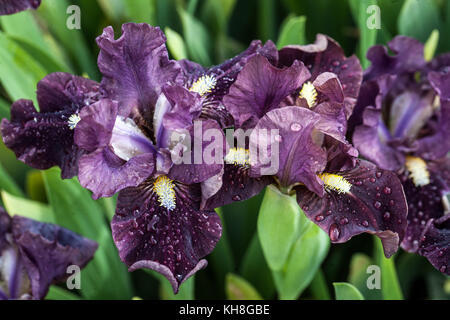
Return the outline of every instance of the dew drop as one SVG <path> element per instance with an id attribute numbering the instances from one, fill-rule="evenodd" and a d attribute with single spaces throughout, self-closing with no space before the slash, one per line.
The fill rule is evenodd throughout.
<path id="1" fill-rule="evenodd" d="M 381 202 L 377 201 L 374 202 L 374 207 L 377 209 L 379 209 L 381 206 L 382 205 Z"/>
<path id="2" fill-rule="evenodd" d="M 324 220 L 324 216 L 322 215 L 318 215 L 315 217 L 315 221 L 319 222 Z"/>
<path id="3" fill-rule="evenodd" d="M 240 201 L 241 199 L 242 198 L 238 195 L 236 195 L 232 197 L 232 200 L 235 201 Z"/>
<path id="4" fill-rule="evenodd" d="M 336 224 L 332 224 L 329 229 L 329 236 L 332 242 L 333 241 L 337 241 L 339 239 L 340 235 L 340 231 L 339 227 Z"/>
<path id="5" fill-rule="evenodd" d="M 345 225 L 348 224 L 349 220 L 345 217 L 340 219 L 340 223 L 341 225 Z"/>
<path id="6" fill-rule="evenodd" d="M 448 266 L 443 265 L 443 267 L 442 265 L 440 269 L 439 269 L 441 273 L 444 273 L 446 271 L 447 267 Z"/>
<path id="7" fill-rule="evenodd" d="M 383 216 L 384 219 L 387 220 L 390 218 L 391 213 L 388 211 L 386 211 Z"/>
<path id="8" fill-rule="evenodd" d="M 371 178 L 368 180 L 372 183 L 375 183 L 376 181 L 376 179 L 372 177 L 373 178 Z"/>
<path id="9" fill-rule="evenodd" d="M 300 131 L 301 127 L 302 126 L 298 123 L 293 123 L 291 126 L 291 130 L 295 132 L 296 132 Z"/>
<path id="10" fill-rule="evenodd" d="M 364 227 L 368 227 L 369 226 L 369 222 L 366 220 L 365 219 L 362 223 L 362 224 Z"/>
<path id="11" fill-rule="evenodd" d="M 378 171 L 377 173 L 376 171 L 376 177 L 379 178 L 382 176 L 382 172 Z"/>

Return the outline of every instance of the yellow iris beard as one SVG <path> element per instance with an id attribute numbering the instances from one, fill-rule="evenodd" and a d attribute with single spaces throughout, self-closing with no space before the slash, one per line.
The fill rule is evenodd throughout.
<path id="1" fill-rule="evenodd" d="M 230 148 L 229 152 L 227 154 L 224 159 L 225 163 L 244 166 L 249 165 L 249 156 L 250 158 L 249 150 L 247 150 L 243 148 Z"/>
<path id="2" fill-rule="evenodd" d="M 157 194 L 160 205 L 164 207 L 170 211 L 176 208 L 176 196 L 174 188 L 175 186 L 172 180 L 165 176 L 159 176 L 155 181 L 153 185 L 153 191 Z"/>
<path id="3" fill-rule="evenodd" d="M 311 108 L 315 106 L 317 98 L 317 92 L 314 86 L 311 82 L 307 81 L 309 82 L 304 83 L 301 90 L 299 94 L 299 97 L 305 99 L 307 102 L 309 108 Z"/>
<path id="4" fill-rule="evenodd" d="M 352 185 L 343 177 L 336 174 L 322 173 L 317 176 L 324 182 L 325 189 L 329 189 L 335 191 L 339 193 L 349 193 Z"/>
<path id="5" fill-rule="evenodd" d="M 212 91 L 215 87 L 217 83 L 217 81 L 215 77 L 211 75 L 204 75 L 199 78 L 196 82 L 194 82 L 189 90 L 193 92 L 197 92 L 198 93 L 202 96 L 208 93 L 211 93 Z"/>
<path id="6" fill-rule="evenodd" d="M 417 187 L 422 186 L 424 186 L 430 183 L 429 170 L 428 172 L 427 166 L 424 160 L 418 157 L 411 156 L 407 156 L 406 159 L 406 164 L 405 162 L 406 167 L 409 172 L 409 176 L 413 181 L 413 182 Z"/>

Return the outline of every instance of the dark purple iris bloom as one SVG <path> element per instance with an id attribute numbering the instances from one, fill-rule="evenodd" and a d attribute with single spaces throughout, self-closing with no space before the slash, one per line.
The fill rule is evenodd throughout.
<path id="1" fill-rule="evenodd" d="M 18 159 L 36 169 L 47 169 L 56 165 L 62 169 L 62 178 L 70 178 L 78 174 L 78 160 L 83 153 L 74 143 L 74 129 L 80 119 L 79 114 L 83 108 L 98 100 L 101 95 L 99 91 L 99 84 L 94 81 L 65 73 L 54 73 L 47 76 L 37 84 L 37 98 L 39 105 L 39 111 L 36 110 L 31 100 L 17 100 L 11 107 L 11 120 L 3 119 L 1 123 L 1 132 L 5 145 L 14 151 Z"/>
<path id="2" fill-rule="evenodd" d="M 227 95 L 223 98 L 223 102 L 229 113 L 233 116 L 235 129 L 252 129 L 267 112 L 285 106 L 295 105 L 302 108 L 310 109 L 334 123 L 334 129 L 340 131 L 341 136 L 345 132 L 347 119 L 351 113 L 355 103 L 362 77 L 362 70 L 358 59 L 354 56 L 347 58 L 342 49 L 335 41 L 328 37 L 319 34 L 314 44 L 303 46 L 287 46 L 279 51 L 268 54 L 258 54 L 250 58 L 240 72 L 236 80 L 231 86 Z M 268 184 L 274 181 L 268 176 L 253 178 L 249 176 L 249 159 L 248 141 L 241 145 L 230 149 L 225 160 L 225 169 L 223 175 L 209 180 L 204 185 L 204 207 L 214 208 L 235 201 L 247 199 L 257 194 Z"/>
<path id="3" fill-rule="evenodd" d="M 50 285 L 56 281 L 61 281 L 68 276 L 67 267 L 73 265 L 83 268 L 92 258 L 98 246 L 95 242 L 80 236 L 68 230 L 52 224 L 38 222 L 24 217 L 16 216 L 10 217 L 2 207 L 0 207 L 0 300 L 7 299 L 43 299 L 47 293 Z"/>
<path id="4" fill-rule="evenodd" d="M 184 85 L 192 92 L 198 93 L 202 98 L 202 117 L 217 120 L 223 129 L 234 126 L 234 119 L 225 107 L 222 102 L 223 97 L 227 94 L 231 86 L 235 81 L 241 70 L 252 57 L 259 55 L 266 57 L 268 60 L 273 62 L 277 61 L 278 53 L 275 44 L 270 40 L 263 46 L 260 40 L 254 40 L 247 49 L 238 55 L 226 61 L 219 65 L 206 68 L 198 64 L 188 60 L 181 60 L 179 63 L 183 69 L 185 77 L 185 81 Z"/>
<path id="5" fill-rule="evenodd" d="M 8 15 L 12 14 L 29 9 L 37 9 L 40 5 L 41 4 L 41 0 L 0 0 L 0 16 L 3 15 Z"/>
<path id="6" fill-rule="evenodd" d="M 75 129 L 75 143 L 86 152 L 79 161 L 79 180 L 83 186 L 93 191 L 93 198 L 107 197 L 119 192 L 116 214 L 112 222 L 113 237 L 121 258 L 128 266 L 130 271 L 142 268 L 154 269 L 168 278 L 177 293 L 180 284 L 208 263 L 202 258 L 210 253 L 221 236 L 221 220 L 213 210 L 200 210 L 201 192 L 200 183 L 217 174 L 223 169 L 223 155 L 218 163 L 177 162 L 185 150 L 200 142 L 203 151 L 209 143 L 202 142 L 202 136 L 194 135 L 196 128 L 200 128 L 203 132 L 213 128 L 223 136 L 222 130 L 215 120 L 200 120 L 203 103 L 201 95 L 186 88 L 183 83 L 184 73 L 176 61 L 169 60 L 164 36 L 160 29 L 144 24 L 125 24 L 122 28 L 123 35 L 116 41 L 112 28 L 106 28 L 97 41 L 100 47 L 99 68 L 103 75 L 102 88 L 109 96 L 80 111 L 80 120 Z M 178 140 L 173 140 L 174 133 L 178 134 Z"/>
<path id="7" fill-rule="evenodd" d="M 336 127 L 336 121 L 308 109 L 295 106 L 288 106 L 270 111 L 260 120 L 250 136 L 250 149 L 255 150 L 261 143 L 269 139 L 268 157 L 272 158 L 273 152 L 278 154 L 278 167 L 250 155 L 251 177 L 259 177 L 272 173 L 280 189 L 287 194 L 296 194 L 298 203 L 308 217 L 328 233 L 332 242 L 340 243 L 349 240 L 352 236 L 365 232 L 374 234 L 381 238 L 387 258 L 396 252 L 406 230 L 407 205 L 401 184 L 395 173 L 379 169 L 371 163 L 357 159 L 358 152 L 345 139 L 344 132 L 340 132 Z M 277 134 L 267 138 L 260 132 L 277 132 Z M 269 171 L 272 166 L 276 171 Z"/>
<path id="8" fill-rule="evenodd" d="M 450 215 L 446 214 L 449 210 L 445 196 L 450 190 L 450 159 L 448 155 L 450 148 L 450 54 L 440 55 L 428 63 L 424 60 L 424 46 L 414 39 L 398 35 L 387 45 L 394 54 L 389 55 L 386 47 L 374 46 L 368 52 L 367 57 L 372 63 L 371 67 L 366 71 L 360 97 L 354 115 L 350 120 L 354 129 L 353 142 L 363 156 L 384 169 L 396 171 L 402 181 L 409 207 L 408 226 L 405 238 L 402 243 L 403 249 L 425 256 L 431 264 L 443 273 L 450 274 L 449 262 L 450 258 Z"/>

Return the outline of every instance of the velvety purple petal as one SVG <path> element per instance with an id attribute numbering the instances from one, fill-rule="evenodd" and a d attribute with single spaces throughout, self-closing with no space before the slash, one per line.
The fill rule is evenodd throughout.
<path id="1" fill-rule="evenodd" d="M 78 178 L 82 186 L 94 192 L 92 196 L 95 200 L 101 197 L 110 197 L 120 190 L 129 187 L 136 187 L 151 175 L 155 169 L 155 156 L 151 153 L 140 154 L 126 161 L 120 158 L 112 151 L 110 147 L 105 147 L 97 150 L 80 158 L 79 163 L 79 171 Z"/>
<path id="2" fill-rule="evenodd" d="M 426 257 L 435 268 L 446 275 L 450 275 L 450 268 L 449 264 L 450 258 L 450 214 L 448 214 L 437 220 L 431 219 L 425 228 L 425 230 L 421 236 L 421 241 L 418 253 L 421 255 Z"/>
<path id="3" fill-rule="evenodd" d="M 323 184 L 316 174 L 324 170 L 327 164 L 327 151 L 321 147 L 326 136 L 333 138 L 339 143 L 348 144 L 345 140 L 343 127 L 339 130 L 340 123 L 334 119 L 330 119 L 308 109 L 294 106 L 276 109 L 269 112 L 260 120 L 250 136 L 250 161 L 251 167 L 250 176 L 276 175 L 281 185 L 287 187 L 301 182 L 318 194 L 323 194 Z M 256 152 L 251 150 L 260 150 L 265 152 L 267 149 L 267 159 L 258 159 Z M 279 150 L 274 149 L 278 143 Z M 355 149 L 353 154 L 357 154 Z"/>
<path id="4" fill-rule="evenodd" d="M 344 93 L 339 79 L 336 74 L 329 72 L 326 72 L 319 74 L 313 83 L 314 86 L 318 92 L 328 97 L 329 100 L 333 102 L 342 103 L 344 102 Z"/>
<path id="5" fill-rule="evenodd" d="M 398 170 L 403 166 L 405 159 L 402 153 L 389 145 L 388 143 L 392 138 L 388 129 L 383 122 L 381 111 L 373 107 L 366 107 L 363 117 L 363 124 L 357 127 L 356 128 L 353 135 L 353 143 L 363 157 L 375 163 L 380 167 L 386 170 Z"/>
<path id="6" fill-rule="evenodd" d="M 37 88 L 37 96 L 40 112 L 36 111 L 31 101 L 25 100 L 18 100 L 11 107 L 11 120 L 3 119 L 1 131 L 5 145 L 14 151 L 18 159 L 37 169 L 47 169 L 56 165 L 62 169 L 62 178 L 70 178 L 77 174 L 77 161 L 83 152 L 74 144 L 73 129 L 79 120 L 78 114 L 83 108 L 99 99 L 99 85 L 94 81 L 64 73 L 51 73 L 39 82 Z"/>
<path id="7" fill-rule="evenodd" d="M 416 186 L 406 173 L 400 176 L 408 203 L 408 225 L 405 238 L 402 243 L 402 248 L 410 252 L 415 252 L 419 249 L 420 239 L 430 219 L 438 219 L 445 214 L 444 202 L 443 197 L 449 186 L 441 176 L 441 170 L 445 170 L 445 168 L 440 168 L 436 170 L 431 163 L 428 167 L 430 172 L 429 176 L 430 180 L 429 184 L 422 186 Z M 448 166 L 450 170 L 450 161 L 447 160 Z"/>
<path id="8" fill-rule="evenodd" d="M 76 113 L 76 110 L 72 109 L 50 113 L 43 113 L 37 112 L 31 100 L 18 100 L 11 107 L 11 120 L 3 119 L 1 125 L 1 132 L 5 145 L 13 151 L 19 160 L 36 169 L 47 169 L 56 165 L 62 169 L 61 174 L 63 178 L 70 178 L 77 174 L 78 169 L 77 166 L 79 157 L 84 153 L 74 144 L 73 131 L 69 126 L 69 119 L 71 115 Z"/>
<path id="9" fill-rule="evenodd" d="M 221 187 L 216 193 L 203 201 L 202 208 L 211 210 L 234 202 L 247 200 L 257 195 L 268 185 L 274 182 L 271 176 L 264 176 L 255 178 L 249 177 L 248 168 L 243 166 L 231 164 L 225 164 L 224 168 L 224 172 L 220 180 Z"/>
<path id="10" fill-rule="evenodd" d="M 76 265 L 82 268 L 91 260 L 98 246 L 94 241 L 82 237 L 68 230 L 52 224 L 38 222 L 24 217 L 14 216 L 12 219 L 12 231 L 15 242 L 19 249 L 26 270 L 31 282 L 33 299 L 42 299 L 47 293 L 49 286 L 55 281 L 61 280 L 68 276 L 67 271 L 67 267 L 71 265 Z"/>
<path id="11" fill-rule="evenodd" d="M 256 121 L 269 111 L 280 106 L 281 101 L 300 87 L 305 80 L 309 78 L 309 73 L 302 62 L 294 62 L 290 67 L 282 69 L 275 67 L 264 57 L 258 55 L 254 57 L 247 63 L 239 74 L 236 81 L 231 87 L 228 95 L 224 97 L 223 102 L 227 109 L 232 115 L 235 121 L 235 126 L 250 128 L 256 125 Z"/>
<path id="12" fill-rule="evenodd" d="M 81 109 L 82 107 L 90 105 L 100 99 L 102 95 L 99 89 L 99 84 L 93 80 L 63 72 L 56 72 L 48 75 L 41 80 L 37 86 L 37 97 L 40 113 L 46 113 L 66 110 L 70 107 L 75 107 L 75 109 Z"/>
<path id="13" fill-rule="evenodd" d="M 163 114 L 159 117 L 161 122 L 163 123 L 163 127 L 169 130 L 182 129 L 192 126 L 194 120 L 200 116 L 202 109 L 202 102 L 199 95 L 191 92 L 181 86 L 168 86 L 164 88 L 164 94 L 170 104 L 170 108 Z M 161 140 L 157 137 L 157 141 Z"/>
<path id="14" fill-rule="evenodd" d="M 160 29 L 144 23 L 140 24 L 128 23 L 122 25 L 122 36 L 115 41 L 113 27 L 105 28 L 102 35 L 97 38 L 97 43 L 100 48 L 98 63 L 100 71 L 103 75 L 102 86 L 108 93 L 110 98 L 118 101 L 120 106 L 119 114 L 127 117 L 131 109 L 137 107 L 143 116 L 148 119 L 152 119 L 155 104 L 161 92 L 161 88 L 167 83 L 180 82 L 182 77 L 182 71 L 176 61 L 169 60 L 165 44 L 166 38 Z"/>
<path id="15" fill-rule="evenodd" d="M 114 126 L 118 112 L 118 103 L 110 100 L 104 99 L 82 110 L 79 115 L 80 119 L 75 129 L 74 139 L 77 146 L 89 152 L 92 152 L 99 148 L 107 146 L 110 142 Z"/>
<path id="16" fill-rule="evenodd" d="M 152 190 L 152 181 L 148 181 L 137 188 L 129 188 L 121 191 L 119 195 L 116 213 L 111 224 L 114 240 L 118 249 L 121 260 L 128 266 L 130 271 L 142 268 L 152 269 L 164 275 L 172 285 L 174 292 L 178 292 L 179 286 L 197 271 L 204 268 L 207 263 L 203 258 L 211 252 L 220 238 L 222 230 L 220 219 L 214 211 L 199 211 L 200 191 L 200 185 L 176 186 L 176 207 L 170 211 L 159 205 L 158 196 Z"/>
<path id="17" fill-rule="evenodd" d="M 187 184 L 198 183 L 202 182 L 216 175 L 222 171 L 223 167 L 223 161 L 226 151 L 226 141 L 222 130 L 215 120 L 197 120 L 194 124 L 189 127 L 187 132 L 191 138 L 182 144 L 188 149 L 176 155 L 179 157 L 184 157 L 186 161 L 182 159 L 174 164 L 170 170 L 169 175 L 170 178 Z"/>
<path id="18" fill-rule="evenodd" d="M 371 66 L 365 71 L 364 80 L 369 80 L 384 74 L 396 74 L 404 72 L 414 72 L 424 67 L 425 67 L 424 52 L 424 45 L 415 39 L 400 35 L 396 37 L 388 43 L 388 47 L 377 45 L 370 48 L 367 53 L 367 57 L 371 62 Z M 392 56 L 388 51 L 389 48 L 394 54 Z"/>
<path id="19" fill-rule="evenodd" d="M 34 9 L 38 8 L 41 2 L 41 0 L 2 0 L 0 3 L 0 15 L 8 15 L 16 13 L 25 10 L 30 9 Z"/>
<path id="20" fill-rule="evenodd" d="M 346 57 L 344 51 L 335 40 L 318 33 L 315 43 L 301 46 L 297 45 L 290 45 L 281 49 L 279 53 L 279 66 L 290 66 L 296 60 L 302 61 L 311 73 L 311 79 L 314 80 L 322 73 L 329 72 L 336 74 L 342 87 L 345 99 L 344 101 L 347 117 L 351 115 L 352 111 L 357 99 L 362 80 L 362 68 L 359 61 L 356 56 Z"/>
<path id="21" fill-rule="evenodd" d="M 356 167 L 350 170 L 334 173 L 347 180 L 351 184 L 350 191 L 340 193 L 330 188 L 325 187 L 326 195 L 322 198 L 305 187 L 297 187 L 297 200 L 300 206 L 309 218 L 329 234 L 331 241 L 337 243 L 346 242 L 355 235 L 366 232 L 377 235 L 382 241 L 386 257 L 389 257 L 397 251 L 399 245 L 405 234 L 407 223 L 407 206 L 402 186 L 395 173 L 379 169 L 369 162 L 360 160 Z"/>
<path id="22" fill-rule="evenodd" d="M 201 81 L 202 78 L 207 77 L 213 79 L 214 85 L 206 92 L 202 93 L 203 106 L 202 111 L 202 117 L 215 120 L 220 124 L 222 128 L 227 128 L 233 126 L 234 122 L 232 115 L 226 109 L 222 102 L 223 97 L 229 92 L 230 87 L 235 81 L 238 75 L 246 63 L 254 56 L 259 55 L 268 59 L 272 64 L 276 64 L 278 57 L 278 51 L 273 42 L 269 41 L 262 47 L 260 40 L 254 40 L 247 49 L 238 55 L 226 61 L 219 65 L 208 68 L 204 68 L 194 63 L 185 60 L 181 63 L 185 68 L 185 72 L 187 76 L 187 86 L 192 89 L 192 85 L 197 81 Z"/>

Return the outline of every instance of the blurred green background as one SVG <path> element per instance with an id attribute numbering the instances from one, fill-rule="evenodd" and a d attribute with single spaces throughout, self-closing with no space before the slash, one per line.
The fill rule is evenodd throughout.
<path id="1" fill-rule="evenodd" d="M 36 11 L 27 11 L 11 16 L 0 17 L 0 118 L 9 118 L 9 107 L 12 101 L 22 98 L 35 100 L 36 83 L 47 74 L 56 71 L 64 71 L 100 80 L 96 62 L 98 51 L 95 39 L 106 26 L 112 25 L 119 37 L 121 24 L 127 22 L 143 22 L 159 26 L 165 31 L 171 56 L 176 59 L 188 58 L 204 65 L 217 64 L 245 49 L 253 39 L 272 40 L 280 47 L 289 44 L 304 44 L 313 42 L 317 33 L 324 33 L 336 39 L 343 47 L 347 55 L 356 54 L 366 68 L 365 50 L 376 43 L 385 44 L 397 34 L 409 35 L 429 44 L 437 53 L 450 51 L 450 1 L 438 0 L 176 0 L 42 0 L 42 6 Z M 63 286 L 52 286 L 48 299 L 129 299 L 136 297 L 147 299 L 275 298 L 286 297 L 276 285 L 262 253 L 256 231 L 256 222 L 262 195 L 247 201 L 224 207 L 220 211 L 224 225 L 224 236 L 213 253 L 208 258 L 209 266 L 183 285 L 179 295 L 174 297 L 167 281 L 155 273 L 141 270 L 130 274 L 119 260 L 109 229 L 109 222 L 114 212 L 115 198 L 91 201 L 89 192 L 81 188 L 76 180 L 60 180 L 58 168 L 40 172 L 24 165 L 2 144 L 0 148 L 0 175 L 1 203 L 13 214 L 20 214 L 44 221 L 55 222 L 98 241 L 100 248 L 93 261 L 83 272 L 82 291 L 69 293 Z M 427 299 L 450 299 L 450 280 L 438 272 L 422 257 L 401 252 L 388 261 L 380 256 L 380 248 L 371 236 L 363 235 L 355 238 L 345 244 L 331 246 L 320 268 L 307 268 L 308 257 L 301 254 L 295 257 L 309 271 L 296 275 L 305 280 L 289 298 L 314 299 L 335 299 L 332 282 L 347 282 L 352 284 L 368 299 L 392 298 Z M 372 264 L 380 265 L 385 276 L 381 290 L 368 290 L 366 284 L 366 267 Z M 67 9 L 71 5 L 78 5 L 81 10 L 81 30 L 70 30 L 66 27 Z M 369 6 L 375 4 L 380 7 L 381 29 L 366 28 Z M 433 30 L 437 30 L 440 38 L 430 37 Z M 338 298 L 345 290 L 337 285 Z"/>

